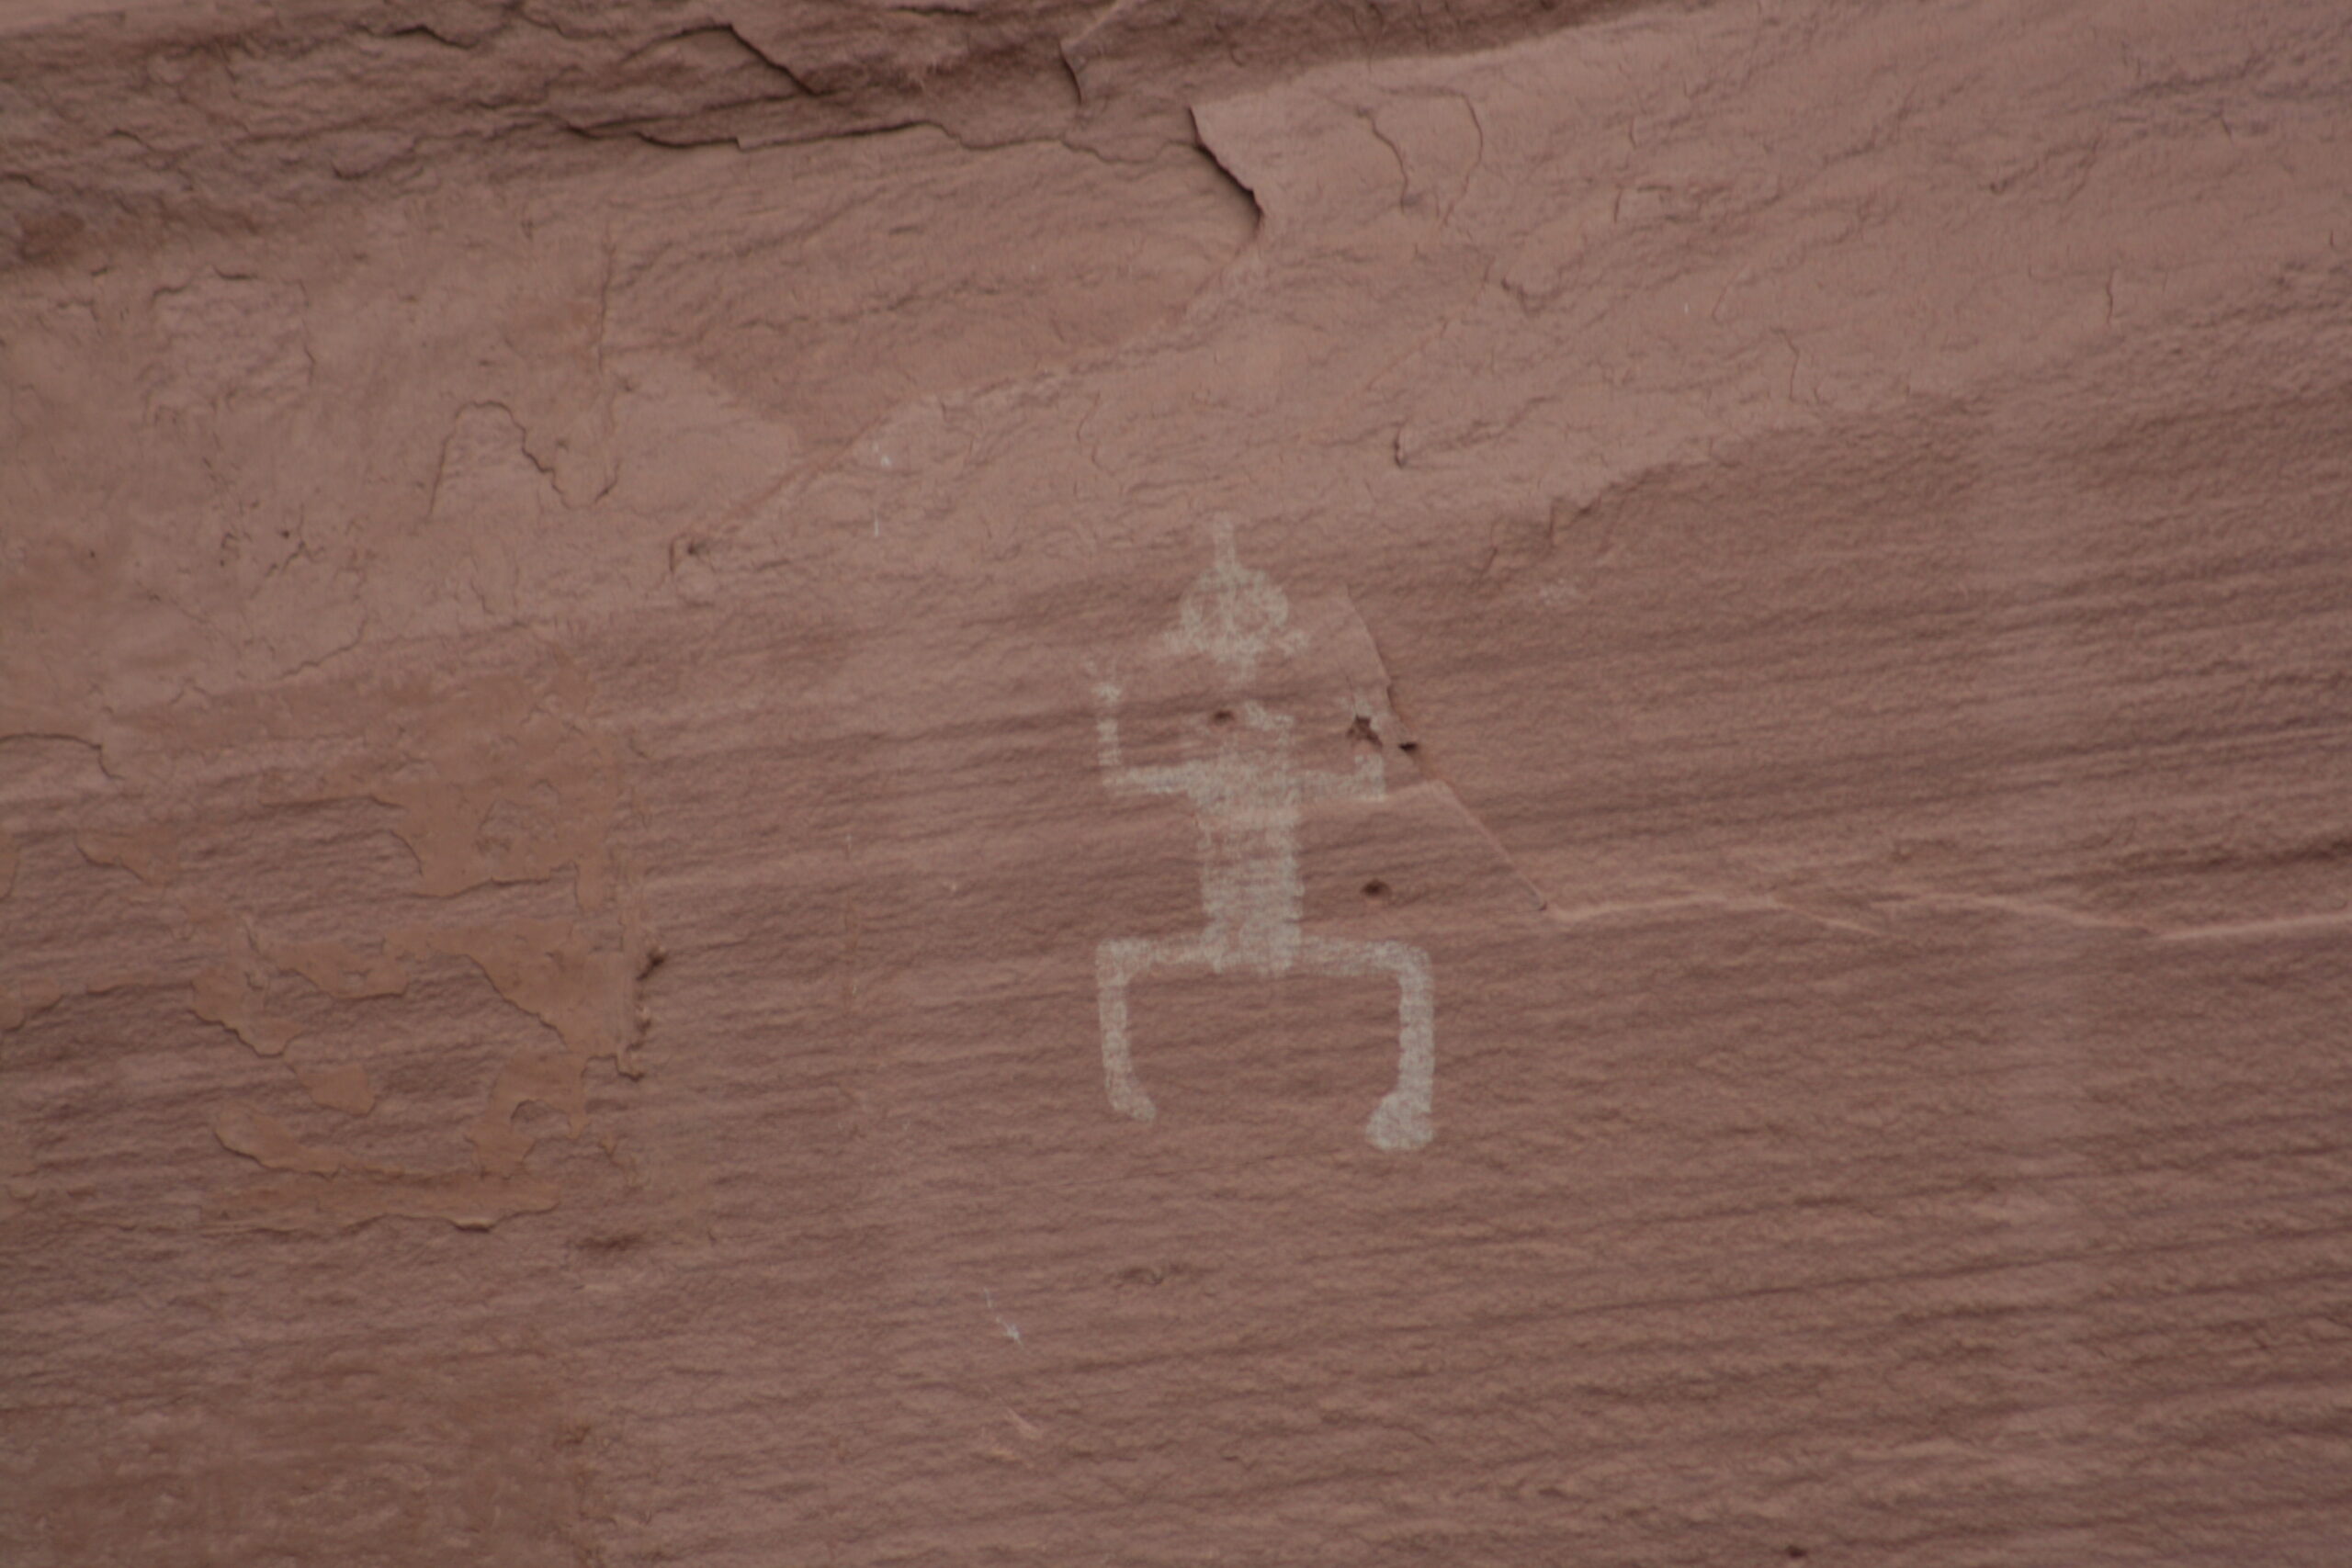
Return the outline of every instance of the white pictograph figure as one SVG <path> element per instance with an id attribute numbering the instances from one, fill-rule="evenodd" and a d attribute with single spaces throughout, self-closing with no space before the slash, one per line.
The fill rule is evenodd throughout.
<path id="1" fill-rule="evenodd" d="M 1384 1150 L 1410 1150 L 1430 1141 L 1434 1065 L 1434 1003 L 1431 968 L 1426 952 L 1402 942 L 1353 940 L 1305 933 L 1301 926 L 1304 890 L 1297 865 L 1297 829 L 1305 804 L 1318 799 L 1383 797 L 1386 790 L 1380 755 L 1362 755 L 1351 773 L 1300 772 L 1293 761 L 1293 719 L 1242 700 L 1195 721 L 1189 760 L 1176 765 L 1126 766 L 1118 727 L 1119 687 L 1105 682 L 1095 688 L 1099 762 L 1113 792 L 1186 795 L 1198 818 L 1204 926 L 1199 933 L 1177 938 L 1106 940 L 1097 949 L 1096 968 L 1107 1088 L 1114 1108 L 1140 1121 L 1157 1114 L 1135 1068 L 1129 1034 L 1127 987 L 1148 971 L 1190 968 L 1271 976 L 1293 972 L 1393 977 L 1399 989 L 1400 1057 L 1397 1081 L 1369 1119 L 1367 1137 Z M 1229 525 L 1219 528 L 1217 559 L 1188 593 L 1175 645 L 1216 659 L 1232 671 L 1248 674 L 1270 646 L 1288 650 L 1303 644 L 1302 635 L 1286 629 L 1288 606 L 1271 579 L 1238 562 Z"/>

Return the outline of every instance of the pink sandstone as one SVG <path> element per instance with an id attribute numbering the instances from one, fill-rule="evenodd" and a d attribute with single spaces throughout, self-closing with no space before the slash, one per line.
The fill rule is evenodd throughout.
<path id="1" fill-rule="evenodd" d="M 0 16 L 0 1563 L 28 1567 L 910 1564 L 2341 1568 L 2352 1544 L 2352 17 L 2339 0 L 1467 0 L 1456 6 L 792 0 L 20 0 Z"/>

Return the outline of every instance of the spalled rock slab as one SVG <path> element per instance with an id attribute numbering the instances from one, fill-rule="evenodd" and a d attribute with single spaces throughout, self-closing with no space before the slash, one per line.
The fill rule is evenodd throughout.
<path id="1" fill-rule="evenodd" d="M 2352 988 L 2352 19 L 2331 5 L 1820 4 L 1262 24 L 1213 8 L 698 10 L 673 30 L 538 7 L 442 6 L 416 37 L 368 7 L 50 9 L 0 52 L 0 144 L 27 148 L 0 302 L 0 1559 L 12 1563 L 1990 1563 L 2335 1565 L 2352 1529 L 2345 1017 Z M 172 92 L 109 106 L 93 86 L 135 66 Z"/>

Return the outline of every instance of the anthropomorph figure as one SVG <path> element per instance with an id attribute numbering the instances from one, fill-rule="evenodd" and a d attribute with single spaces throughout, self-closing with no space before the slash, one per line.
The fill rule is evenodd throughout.
<path id="1" fill-rule="evenodd" d="M 1142 1121 L 1157 1114 L 1134 1066 L 1129 1033 L 1127 987 L 1148 971 L 1184 968 L 1270 976 L 1291 973 L 1391 976 L 1399 987 L 1400 1059 L 1397 1082 L 1371 1116 L 1366 1135 L 1383 1150 L 1413 1150 L 1430 1141 L 1434 1066 L 1433 988 L 1430 963 L 1423 950 L 1399 942 L 1354 940 L 1306 933 L 1301 927 L 1303 891 L 1297 863 L 1297 829 L 1306 802 L 1334 798 L 1380 798 L 1385 794 L 1383 761 L 1376 752 L 1360 757 L 1351 773 L 1303 773 L 1294 764 L 1293 719 L 1250 700 L 1236 700 L 1194 721 L 1187 761 L 1173 765 L 1127 766 L 1123 759 L 1117 716 L 1121 690 L 1108 682 L 1096 686 L 1099 760 L 1108 786 L 1114 792 L 1186 795 L 1198 819 L 1205 926 L 1196 935 L 1106 940 L 1098 946 L 1096 966 L 1107 1088 L 1114 1108 Z M 1248 680 L 1267 650 L 1303 647 L 1305 636 L 1288 627 L 1288 603 L 1269 577 L 1239 563 L 1230 524 L 1218 525 L 1215 562 L 1188 591 L 1170 647 L 1213 658 L 1236 680 Z"/>

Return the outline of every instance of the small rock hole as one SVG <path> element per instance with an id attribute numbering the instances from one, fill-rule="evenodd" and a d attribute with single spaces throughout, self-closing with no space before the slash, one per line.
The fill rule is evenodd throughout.
<path id="1" fill-rule="evenodd" d="M 1220 708 L 1211 713 L 1211 724 L 1222 727 L 1229 726 L 1235 722 L 1236 716 L 1232 709 Z"/>
<path id="2" fill-rule="evenodd" d="M 1367 899 L 1377 902 L 1385 900 L 1390 895 L 1389 886 L 1383 880 L 1375 878 L 1366 882 L 1363 887 L 1363 894 Z"/>
<path id="3" fill-rule="evenodd" d="M 1799 1545 L 1791 1545 L 1786 1548 L 1786 1556 L 1792 1561 L 1805 1559 L 1810 1555 L 1806 1549 Z"/>

